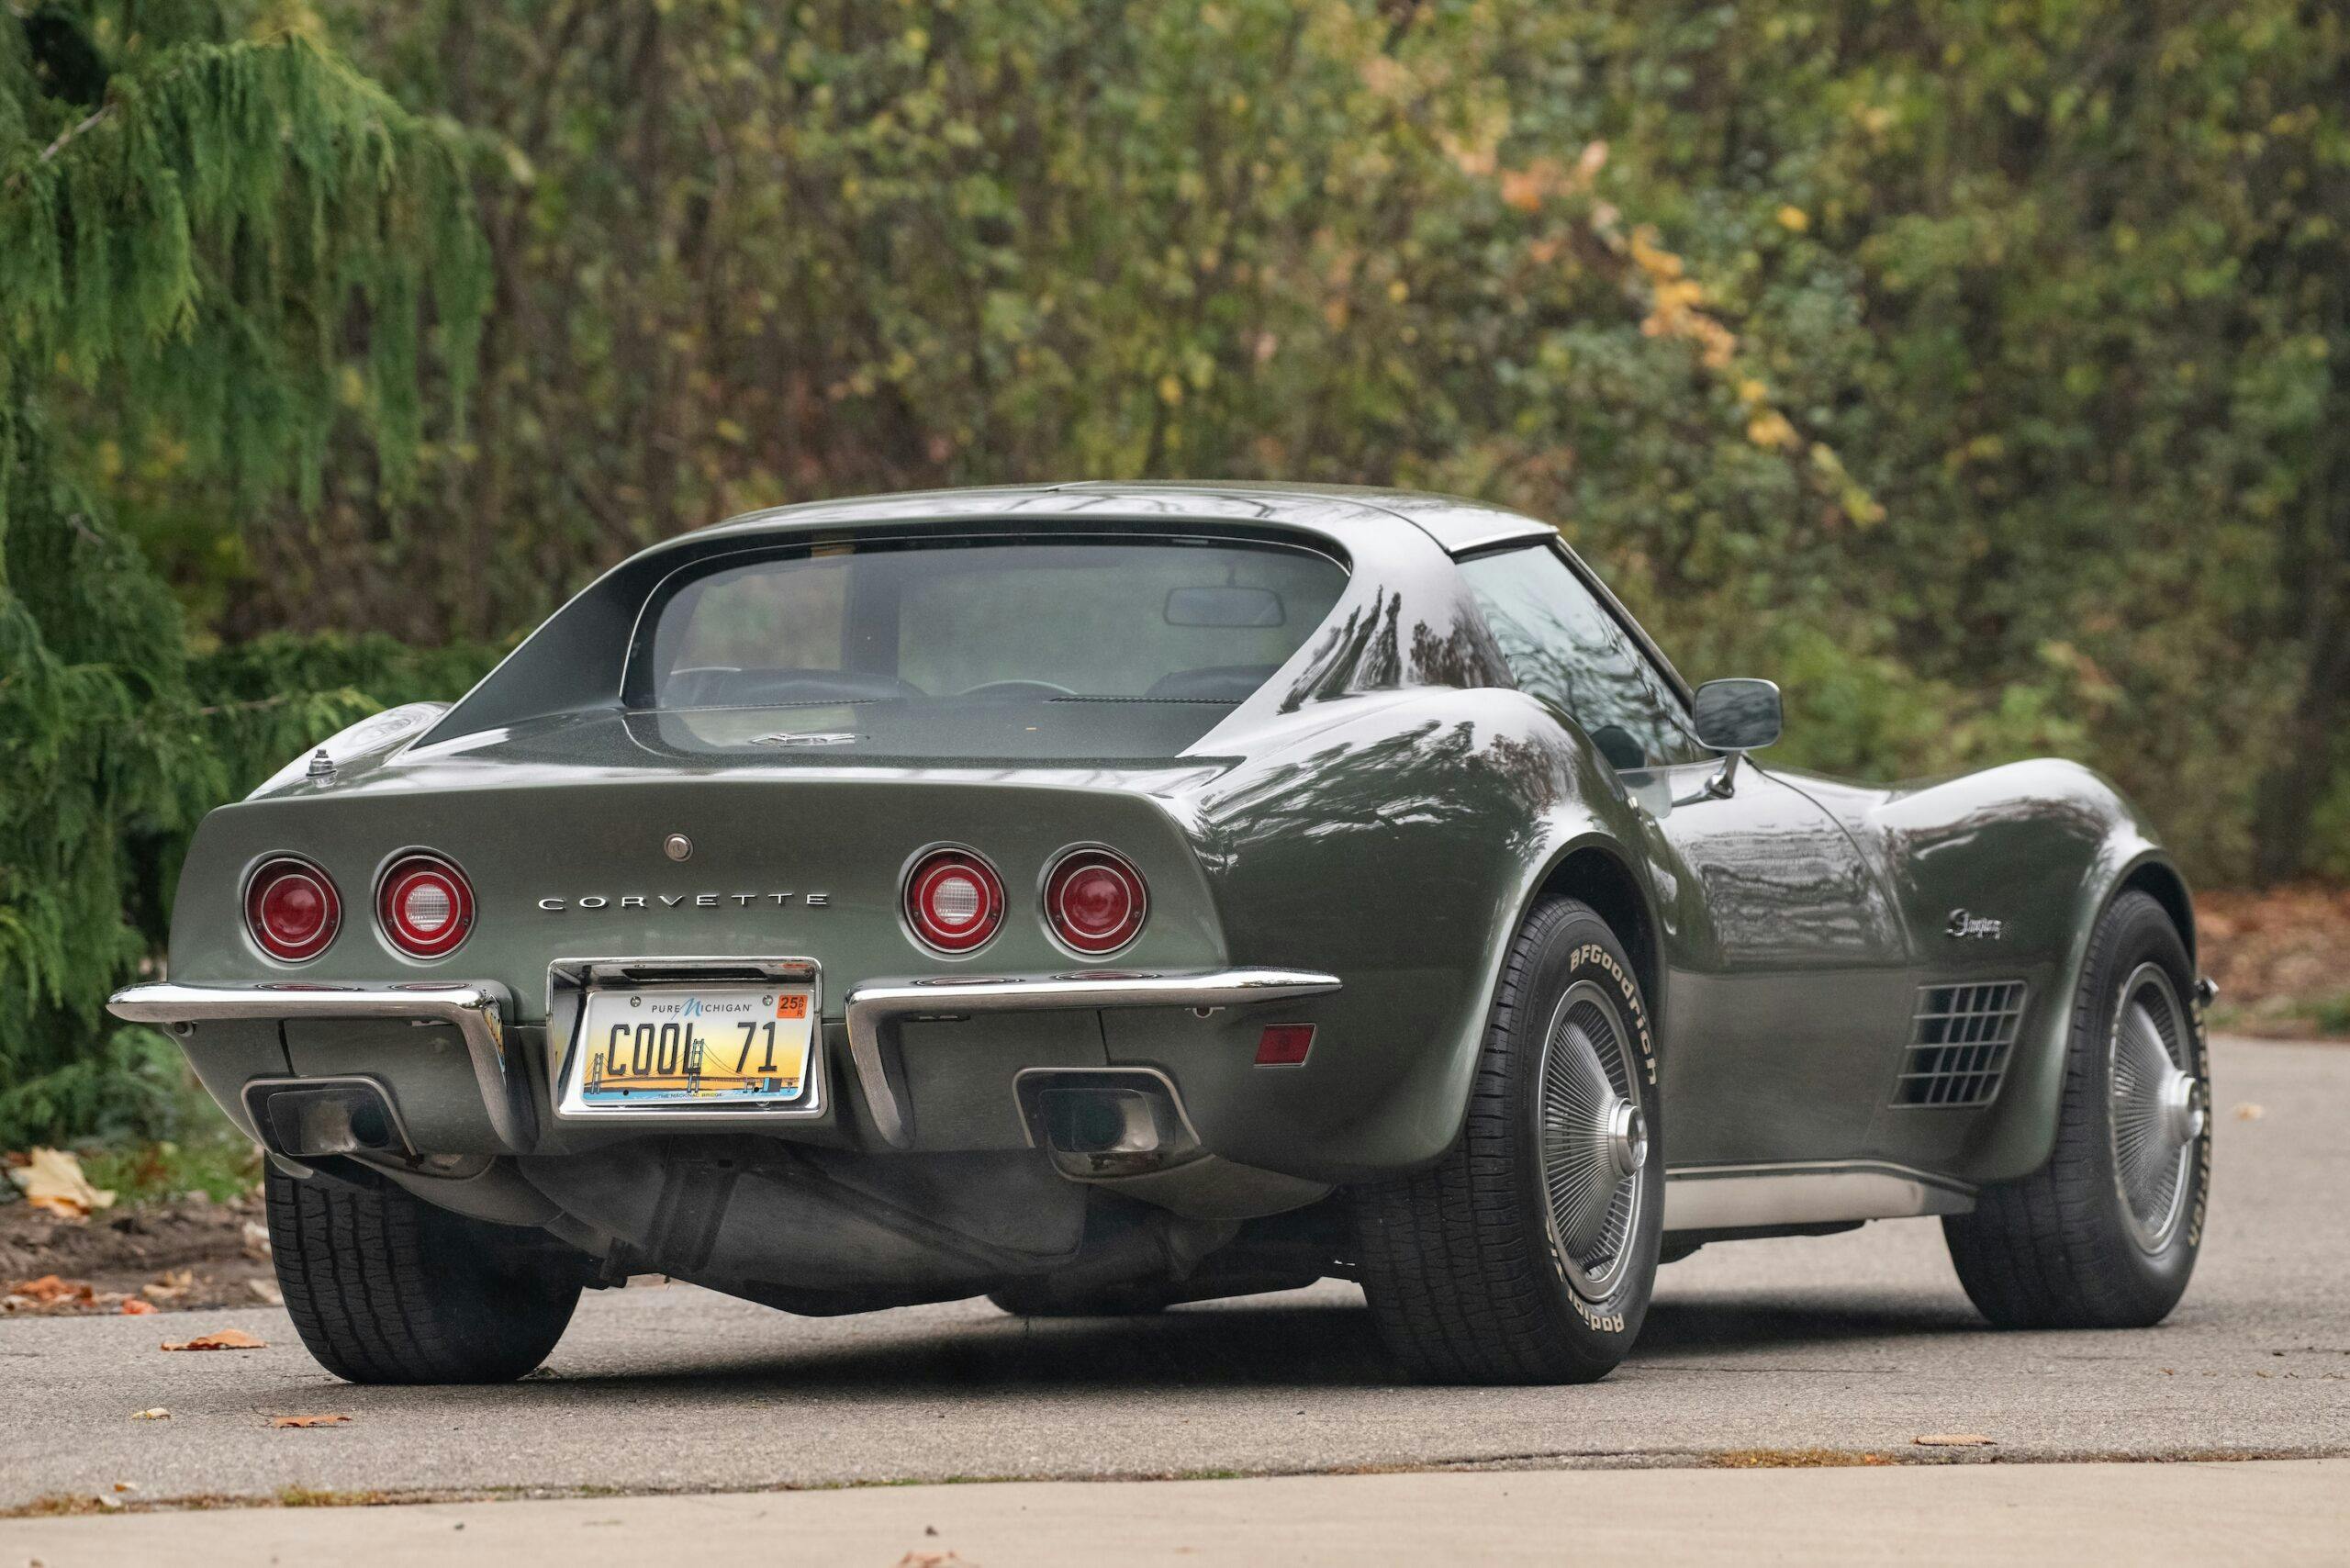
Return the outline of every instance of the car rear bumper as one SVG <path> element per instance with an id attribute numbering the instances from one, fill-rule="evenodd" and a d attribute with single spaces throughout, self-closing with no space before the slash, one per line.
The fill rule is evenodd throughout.
<path id="1" fill-rule="evenodd" d="M 845 1001 L 845 1018 L 855 1070 L 876 1128 L 892 1147 L 909 1147 L 912 1130 L 903 1101 L 891 1079 L 896 1027 L 906 1022 L 957 1020 L 985 1014 L 1148 1008 L 1189 1009 L 1204 1014 L 1220 1009 L 1337 992 L 1342 982 L 1327 973 L 1268 968 L 1175 971 L 1097 970 L 1055 975 L 996 977 L 955 975 L 870 981 L 851 990 Z"/>
<path id="2" fill-rule="evenodd" d="M 1147 1009 L 1186 1010 L 1204 1018 L 1221 1010 L 1335 993 L 1342 984 L 1333 974 L 1275 967 L 1170 970 L 1100 969 L 1060 974 L 1002 976 L 945 975 L 870 980 L 849 990 L 843 1009 L 850 1061 L 874 1129 L 892 1148 L 912 1147 L 912 1110 L 906 1094 L 898 1030 L 904 1024 L 959 1021 L 983 1015 Z M 526 1153 L 536 1144 L 534 1104 L 527 1071 L 512 1049 L 513 1002 L 504 987 L 487 981 L 335 985 L 276 981 L 229 985 L 153 983 L 128 988 L 110 998 L 109 1011 L 122 1020 L 179 1028 L 221 1022 L 339 1021 L 373 1025 L 401 1021 L 456 1030 L 491 1133 L 507 1152 Z M 745 1120 L 731 1115 L 711 1125 L 740 1131 Z M 397 1084 L 398 1062 L 383 1064 Z"/>
<path id="3" fill-rule="evenodd" d="M 157 982 L 127 988 L 109 998 L 108 1011 L 123 1021 L 171 1026 L 222 1022 L 310 1020 L 397 1021 L 452 1027 L 458 1031 L 491 1130 L 507 1148 L 520 1151 L 531 1147 L 531 1125 L 508 1046 L 508 1018 L 512 1002 L 504 988 L 492 982 L 397 982 L 370 986 L 268 982 L 231 985 L 199 985 Z"/>

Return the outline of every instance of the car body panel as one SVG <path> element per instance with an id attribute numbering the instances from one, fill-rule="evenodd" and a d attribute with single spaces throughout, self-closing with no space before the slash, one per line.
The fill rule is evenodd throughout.
<path id="1" fill-rule="evenodd" d="M 742 519 L 643 551 L 578 595 L 459 703 L 397 709 L 342 734 L 201 825 L 179 884 L 169 965 L 174 982 L 242 988 L 476 981 L 503 996 L 514 1133 L 484 1114 L 459 1043 L 409 1019 L 356 1025 L 209 1016 L 181 1035 L 207 1087 L 251 1132 L 236 1086 L 275 1075 L 374 1074 L 435 1157 L 392 1173 L 420 1192 L 462 1172 L 473 1204 L 514 1172 L 512 1215 L 554 1205 L 576 1245 L 666 1257 L 681 1273 L 780 1305 L 875 1304 L 853 1276 L 874 1203 L 945 1205 L 867 1283 L 895 1301 L 1069 1262 L 1084 1205 L 1107 1192 L 1177 1214 L 1264 1215 L 1437 1159 L 1458 1137 L 1509 941 L 1542 898 L 1583 896 L 1615 918 L 1649 997 L 1671 1228 L 1708 1235 L 1965 1207 L 1975 1186 L 2034 1170 L 2050 1149 L 2075 983 L 2097 913 L 2132 878 L 2158 886 L 2193 937 L 2185 890 L 2146 825 L 2102 778 L 2069 762 L 2028 762 L 1942 781 L 1866 788 L 1747 761 L 1723 792 L 1720 758 L 1618 772 L 1569 715 L 1516 686 L 1453 561 L 1550 536 L 1546 524 L 1450 498 L 1241 486 L 1083 485 L 823 502 Z M 644 601 L 670 574 L 738 557 L 876 539 L 1172 533 L 1281 543 L 1329 554 L 1348 575 L 1331 613 L 1254 694 L 1227 707 L 979 711 L 918 736 L 851 714 L 627 711 L 620 694 Z M 821 967 L 820 1105 L 802 1116 L 640 1125 L 556 1114 L 573 1009 L 553 966 L 610 957 L 807 958 Z M 1218 973 L 1238 969 L 1329 975 L 1332 984 L 1270 1002 L 909 1016 L 890 1031 L 883 1070 L 908 1107 L 902 1128 L 879 1122 L 845 1029 L 851 993 L 887 978 Z M 1134 1073 L 1171 1087 L 1201 1159 L 1177 1170 L 1037 1185 L 1024 1072 Z M 1936 987 L 1995 980 L 2029 988 L 2004 1081 L 1986 1104 L 1896 1104 L 1920 1001 Z M 629 1183 L 688 1182 L 703 1154 L 749 1137 L 788 1144 L 821 1222 L 712 1221 L 700 1264 L 642 1232 L 663 1210 Z M 1090 965 L 1057 946 L 1034 913 L 1046 868 L 1070 844 L 1113 846 L 1147 880 L 1151 917 L 1131 948 Z M 901 918 L 900 880 L 919 851 L 946 842 L 978 849 L 1002 876 L 1013 914 L 985 949 L 957 959 L 923 951 Z M 369 892 L 393 856 L 421 846 L 451 857 L 472 879 L 478 918 L 462 947 L 429 963 L 402 957 L 375 932 Z M 341 888 L 346 929 L 320 958 L 295 969 L 264 958 L 243 931 L 241 888 L 264 856 L 313 858 Z M 1314 1025 L 1304 1062 L 1260 1068 L 1255 1046 L 1268 1024 Z M 1683 700 L 1688 687 L 1579 561 L 1572 565 Z M 1026 1229 L 990 1218 L 987 1192 L 1036 1206 Z M 805 1278 L 763 1251 L 803 1249 Z"/>

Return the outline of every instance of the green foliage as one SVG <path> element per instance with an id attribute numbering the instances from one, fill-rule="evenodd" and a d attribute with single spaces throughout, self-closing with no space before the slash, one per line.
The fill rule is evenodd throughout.
<path id="1" fill-rule="evenodd" d="M 177 1103 L 161 1119 L 146 1125 L 166 1135 L 151 1141 L 101 1148 L 83 1158 L 84 1172 L 95 1187 L 114 1192 L 120 1205 L 201 1192 L 218 1203 L 251 1191 L 260 1182 L 262 1159 L 260 1148 L 225 1120 L 200 1090 L 183 1082 Z"/>
<path id="2" fill-rule="evenodd" d="M 486 275 L 459 139 L 403 111 L 305 34 L 274 28 L 234 38 L 218 7 L 46 4 L 0 19 L 0 1144 L 156 1120 L 176 1071 L 159 1036 L 106 1025 L 103 998 L 158 949 L 173 868 L 199 814 L 275 766 L 291 748 L 376 706 L 342 679 L 321 690 L 282 647 L 268 707 L 235 694 L 267 652 L 192 665 L 181 606 L 113 521 L 105 487 L 58 457 L 69 410 L 104 409 L 110 431 L 172 441 L 189 476 L 255 504 L 285 488 L 313 489 L 330 435 L 365 438 L 392 482 L 409 470 L 423 433 L 420 342 L 429 320 L 445 353 L 442 391 L 456 401 L 472 368 Z M 391 673 L 397 661 L 376 641 L 318 649 L 321 668 Z M 402 675 L 422 686 L 464 663 L 454 654 Z"/>
<path id="3" fill-rule="evenodd" d="M 2341 866 L 2350 675 L 2350 447 L 2338 441 L 2350 358 L 2350 41 L 2339 10 L 2256 0 L 2154 11 L 2124 1 L 1767 6 L 1242 0 L 1183 6 L 1028 0 L 639 6 L 503 0 L 463 8 L 336 6 L 340 37 L 409 106 L 476 126 L 504 155 L 481 197 L 497 283 L 474 445 L 437 450 L 412 500 L 389 499 L 354 465 L 299 528 L 257 518 L 233 570 L 206 576 L 233 624 L 355 623 L 494 638 L 527 622 L 621 550 L 754 503 L 892 487 L 1090 476 L 1223 475 L 1427 484 L 1557 517 L 1695 675 L 1776 674 L 1791 698 L 1789 759 L 1888 777 L 2058 751 L 2094 762 L 2140 798 L 2205 879 Z"/>

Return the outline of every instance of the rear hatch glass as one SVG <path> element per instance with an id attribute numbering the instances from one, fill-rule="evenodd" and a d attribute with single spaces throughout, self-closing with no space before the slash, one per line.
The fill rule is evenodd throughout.
<path id="1" fill-rule="evenodd" d="M 922 756 L 1174 756 L 1264 684 L 1326 618 L 1346 583 L 1345 569 L 1327 556 L 1304 548 L 1218 539 L 1018 540 L 995 539 L 808 549 L 723 560 L 664 586 L 650 607 L 629 667 L 629 708 L 689 722 L 660 726 L 712 746 L 810 747 Z"/>

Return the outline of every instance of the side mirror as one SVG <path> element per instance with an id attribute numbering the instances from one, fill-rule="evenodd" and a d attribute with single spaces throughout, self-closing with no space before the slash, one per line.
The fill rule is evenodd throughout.
<path id="1" fill-rule="evenodd" d="M 1700 743 L 1712 750 L 1735 754 L 1759 750 L 1776 743 L 1784 729 L 1781 693 L 1774 681 L 1742 678 L 1709 680 L 1696 689 L 1693 705 L 1693 724 Z"/>

